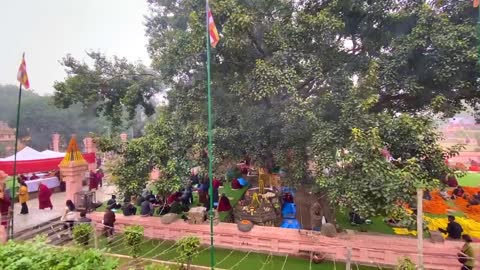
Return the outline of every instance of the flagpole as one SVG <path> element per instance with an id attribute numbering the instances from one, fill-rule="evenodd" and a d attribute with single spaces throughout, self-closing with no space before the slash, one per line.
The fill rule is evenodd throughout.
<path id="1" fill-rule="evenodd" d="M 208 0 L 206 0 L 205 12 L 206 16 L 206 41 L 207 53 L 207 88 L 208 110 L 208 150 L 209 162 L 208 166 L 209 182 L 209 198 L 210 208 L 209 212 L 210 228 L 210 255 L 211 269 L 214 269 L 215 263 L 214 239 L 213 222 L 214 215 L 213 208 L 213 191 L 212 160 L 213 156 L 212 149 L 212 111 L 211 88 L 210 60 L 210 45 L 209 22 L 209 9 Z"/>
<path id="2" fill-rule="evenodd" d="M 14 153 L 13 180 L 12 193 L 11 191 L 12 196 L 11 205 L 11 216 L 9 230 L 9 239 L 13 240 L 14 236 L 13 237 L 14 231 L 14 207 L 16 191 L 15 192 L 15 187 L 17 179 L 17 158 L 18 146 L 19 130 L 20 116 L 21 100 L 22 88 L 22 84 L 21 82 L 19 87 L 18 102 L 17 108 L 16 129 L 16 133 L 15 140 Z"/>

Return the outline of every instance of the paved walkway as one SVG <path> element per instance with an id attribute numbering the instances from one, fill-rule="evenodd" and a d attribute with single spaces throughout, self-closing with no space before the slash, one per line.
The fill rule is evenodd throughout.
<path id="1" fill-rule="evenodd" d="M 25 215 L 19 214 L 21 206 L 17 201 L 14 206 L 14 233 L 24 230 L 49 221 L 56 218 L 61 217 L 64 212 L 65 206 L 65 192 L 57 192 L 51 195 L 51 199 L 53 206 L 53 210 L 47 209 L 40 210 L 39 207 L 38 198 L 31 199 L 27 203 L 29 210 L 29 214 Z M 102 202 L 108 200 L 115 191 L 115 186 L 105 186 L 96 191 L 96 200 Z M 84 190 L 88 190 L 88 186 L 84 186 Z"/>

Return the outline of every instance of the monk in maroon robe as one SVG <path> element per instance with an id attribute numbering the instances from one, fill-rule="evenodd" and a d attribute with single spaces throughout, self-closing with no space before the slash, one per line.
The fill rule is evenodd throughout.
<path id="1" fill-rule="evenodd" d="M 92 189 L 96 189 L 96 190 L 98 189 L 98 185 L 97 176 L 95 172 L 91 171 L 90 173 L 89 184 L 89 190 L 91 191 Z"/>
<path id="2" fill-rule="evenodd" d="M 214 189 L 218 189 L 221 185 L 221 181 L 217 178 L 215 177 L 213 180 L 212 184 L 214 188 Z"/>
<path id="3" fill-rule="evenodd" d="M 9 213 L 11 205 L 11 199 L 8 191 L 6 190 L 4 190 L 3 195 L 0 199 L 0 217 L 1 223 L 0 225 L 4 226 L 7 231 L 8 231 L 9 227 Z"/>
<path id="4" fill-rule="evenodd" d="M 50 197 L 51 199 L 52 192 L 44 183 L 40 183 L 38 191 L 39 207 L 39 209 L 43 209 L 48 208 L 53 209 L 53 207 Z"/>
<path id="5" fill-rule="evenodd" d="M 236 179 L 238 178 L 234 178 L 231 183 L 231 188 L 235 190 L 236 189 L 241 189 L 242 187 L 238 180 Z"/>
<path id="6" fill-rule="evenodd" d="M 104 174 L 102 170 L 100 169 L 98 169 L 96 175 L 98 184 L 101 188 L 103 186 L 103 182 Z"/>
<path id="7" fill-rule="evenodd" d="M 232 208 L 230 202 L 228 198 L 225 194 L 222 194 L 219 200 L 217 211 L 220 212 L 226 212 L 231 210 Z"/>
<path id="8" fill-rule="evenodd" d="M 182 194 L 181 192 L 175 192 L 170 195 L 169 196 L 167 199 L 167 204 L 169 204 L 169 205 L 179 201 Z"/>
<path id="9" fill-rule="evenodd" d="M 34 172 L 30 178 L 30 180 L 34 180 L 39 179 L 39 178 Z"/>

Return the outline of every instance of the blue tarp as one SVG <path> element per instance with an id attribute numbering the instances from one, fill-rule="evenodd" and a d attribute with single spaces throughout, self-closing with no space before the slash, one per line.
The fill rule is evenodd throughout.
<path id="1" fill-rule="evenodd" d="M 285 218 L 295 218 L 296 214 L 296 205 L 293 203 L 284 203 L 284 204 L 282 208 L 282 217 Z"/>
<path id="2" fill-rule="evenodd" d="M 239 183 L 242 187 L 248 185 L 248 181 L 243 178 L 239 178 L 237 179 Z"/>
<path id="3" fill-rule="evenodd" d="M 297 219 L 285 219 L 281 222 L 283 223 L 279 226 L 282 228 L 297 229 L 301 229 L 301 226 Z"/>

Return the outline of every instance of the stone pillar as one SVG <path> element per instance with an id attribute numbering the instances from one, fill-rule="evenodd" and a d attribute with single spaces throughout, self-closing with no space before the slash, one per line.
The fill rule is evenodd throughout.
<path id="1" fill-rule="evenodd" d="M 88 153 L 96 153 L 96 146 L 92 138 L 91 137 L 87 137 L 83 140 L 85 147 L 85 152 Z"/>
<path id="2" fill-rule="evenodd" d="M 60 134 L 56 133 L 52 135 L 52 143 L 53 151 L 60 152 L 59 150 L 60 146 Z"/>
<path id="3" fill-rule="evenodd" d="M 83 187 L 83 181 L 88 171 L 88 163 L 84 159 L 77 143 L 75 135 L 72 135 L 66 151 L 66 154 L 64 158 L 58 166 L 62 175 L 62 179 L 66 185 L 66 196 L 65 200 L 74 200 L 75 193 L 82 191 Z"/>
<path id="4" fill-rule="evenodd" d="M 150 180 L 152 180 L 154 182 L 158 181 L 158 180 L 160 176 L 160 170 L 158 168 L 154 168 L 154 170 L 153 168 L 150 174 Z"/>
<path id="5" fill-rule="evenodd" d="M 65 200 L 71 199 L 70 200 L 74 201 L 74 197 L 75 193 L 82 191 L 83 187 L 83 181 L 88 170 L 88 164 L 80 164 L 73 162 L 68 163 L 70 164 L 64 165 L 59 165 L 61 173 L 63 177 L 62 179 L 66 184 L 66 195 Z"/>
<path id="6" fill-rule="evenodd" d="M 127 133 L 124 132 L 120 134 L 121 141 L 123 142 L 127 142 L 128 137 Z"/>
<path id="7" fill-rule="evenodd" d="M 83 141 L 85 148 L 85 152 L 88 153 L 96 153 L 97 151 L 96 146 L 92 138 L 90 137 L 85 137 Z M 88 170 L 91 171 L 95 171 L 97 167 L 96 162 L 92 163 L 89 163 L 88 166 Z"/>

